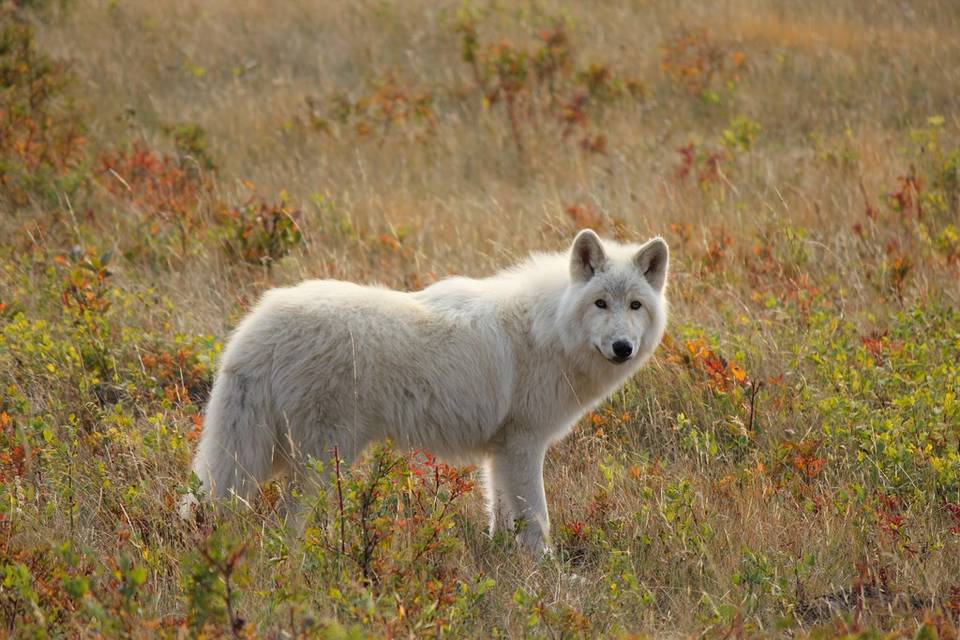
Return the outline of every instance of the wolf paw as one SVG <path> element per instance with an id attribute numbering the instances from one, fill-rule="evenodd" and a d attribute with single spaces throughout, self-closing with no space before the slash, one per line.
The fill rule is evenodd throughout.
<path id="1" fill-rule="evenodd" d="M 570 588 L 583 588 L 588 583 L 586 578 L 576 573 L 564 573 L 560 575 L 564 585 Z"/>
<path id="2" fill-rule="evenodd" d="M 185 493 L 182 497 L 179 503 L 178 512 L 180 519 L 185 522 L 194 523 L 197 521 L 198 512 L 200 508 L 200 502 L 193 493 Z"/>

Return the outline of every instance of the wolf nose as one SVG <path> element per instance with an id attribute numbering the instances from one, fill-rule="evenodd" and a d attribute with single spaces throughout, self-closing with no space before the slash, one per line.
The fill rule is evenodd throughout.
<path id="1" fill-rule="evenodd" d="M 621 340 L 613 343 L 612 348 L 616 357 L 620 359 L 626 359 L 633 353 L 633 347 L 629 342 Z"/>

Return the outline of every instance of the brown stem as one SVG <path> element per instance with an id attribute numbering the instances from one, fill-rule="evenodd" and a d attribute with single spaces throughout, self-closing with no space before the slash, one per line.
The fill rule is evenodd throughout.
<path id="1" fill-rule="evenodd" d="M 341 555 L 345 555 L 345 515 L 342 488 L 340 465 L 338 449 L 335 445 L 333 452 L 334 454 L 336 479 L 338 498 L 338 502 L 340 526 L 340 551 Z"/>
<path id="2" fill-rule="evenodd" d="M 755 411 L 757 396 L 758 393 L 763 384 L 762 380 L 754 383 L 751 386 L 751 391 L 750 410 L 748 424 L 748 432 L 752 432 L 753 430 Z"/>
<path id="3" fill-rule="evenodd" d="M 515 104 L 515 93 L 511 91 L 505 91 L 506 109 L 514 141 L 518 151 L 521 161 L 522 161 L 525 155 L 524 147 L 520 132 L 519 127 Z"/>

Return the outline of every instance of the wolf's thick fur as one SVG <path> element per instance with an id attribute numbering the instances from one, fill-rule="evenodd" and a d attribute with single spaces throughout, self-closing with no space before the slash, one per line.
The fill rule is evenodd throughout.
<path id="1" fill-rule="evenodd" d="M 279 475 L 297 474 L 298 462 L 308 456 L 329 460 L 334 447 L 347 465 L 371 442 L 390 438 L 401 447 L 425 449 L 445 459 L 483 464 L 493 530 L 499 526 L 512 530 L 516 519 L 523 519 L 519 541 L 538 554 L 549 549 L 549 522 L 541 472 L 547 446 L 563 437 L 583 414 L 619 386 L 649 358 L 664 334 L 667 310 L 664 294 L 668 265 L 668 246 L 658 237 L 639 247 L 602 241 L 589 229 L 578 234 L 568 254 L 535 254 L 520 265 L 485 279 L 449 278 L 412 294 L 336 281 L 307 281 L 297 286 L 270 290 L 230 337 L 214 386 L 193 467 L 208 495 L 217 498 L 233 493 L 247 499 L 259 484 Z"/>

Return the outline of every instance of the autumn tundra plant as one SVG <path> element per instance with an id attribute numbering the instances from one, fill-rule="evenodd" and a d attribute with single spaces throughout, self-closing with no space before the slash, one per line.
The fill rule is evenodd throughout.
<path id="1" fill-rule="evenodd" d="M 486 43 L 480 38 L 481 18 L 479 13 L 468 6 L 460 10 L 457 27 L 461 42 L 461 58 L 468 65 L 485 109 L 501 104 L 513 143 L 520 157 L 524 158 L 526 129 L 559 124 L 560 139 L 564 142 L 574 136 L 581 149 L 590 153 L 604 153 L 606 149 L 606 135 L 602 129 L 603 110 L 616 100 L 624 98 L 643 99 L 645 92 L 644 85 L 637 79 L 621 77 L 607 64 L 593 62 L 585 65 L 580 62 L 566 24 L 557 18 L 551 26 L 537 31 L 534 45 L 531 49 L 505 39 Z"/>
<path id="2" fill-rule="evenodd" d="M 724 94 L 734 92 L 748 66 L 748 59 L 746 53 L 717 40 L 706 27 L 682 28 L 666 39 L 660 47 L 660 70 L 679 86 L 707 103 L 720 103 Z"/>
<path id="3" fill-rule="evenodd" d="M 393 131 L 399 130 L 409 139 L 424 144 L 429 142 L 434 132 L 434 95 L 430 89 L 422 87 L 412 87 L 390 75 L 373 80 L 369 92 L 355 99 L 342 92 L 336 92 L 322 99 L 310 94 L 305 99 L 305 124 L 315 130 L 337 136 L 341 127 L 351 129 L 359 137 L 372 137 L 382 145 Z"/>
<path id="4" fill-rule="evenodd" d="M 460 39 L 461 60 L 468 65 L 472 86 L 465 88 L 471 97 L 477 96 L 482 110 L 501 110 L 513 144 L 520 159 L 526 161 L 525 137 L 543 128 L 555 131 L 559 142 L 573 141 L 586 153 L 606 153 L 606 135 L 603 131 L 603 110 L 627 99 L 642 100 L 646 92 L 644 84 L 635 78 L 622 76 L 607 63 L 581 61 L 565 21 L 558 17 L 547 27 L 537 30 L 529 46 L 503 39 L 487 42 L 481 37 L 483 12 L 466 5 L 458 13 L 455 30 Z M 355 97 L 341 90 L 322 98 L 309 94 L 305 99 L 305 112 L 295 120 L 315 130 L 340 137 L 343 128 L 351 129 L 360 137 L 373 137 L 382 145 L 393 130 L 401 131 L 407 139 L 428 145 L 435 133 L 437 103 L 463 93 L 464 89 L 430 88 L 390 73 L 368 82 L 369 88 Z"/>
<path id="5" fill-rule="evenodd" d="M 71 96 L 66 90 L 71 78 L 64 63 L 52 60 L 34 47 L 32 30 L 28 26 L 0 16 L 3 22 L 0 28 L 0 193 L 9 204 L 23 206 L 33 197 L 55 199 L 58 195 L 73 193 L 84 176 L 84 128 Z"/>

